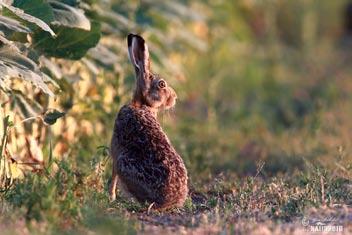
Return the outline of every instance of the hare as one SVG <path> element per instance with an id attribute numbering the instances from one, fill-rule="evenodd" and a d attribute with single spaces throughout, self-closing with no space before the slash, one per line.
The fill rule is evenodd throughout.
<path id="1" fill-rule="evenodd" d="M 143 38 L 139 35 L 129 34 L 127 38 L 129 57 L 134 67 L 136 76 L 136 87 L 131 102 L 121 108 L 116 119 L 111 144 L 111 154 L 113 161 L 111 185 L 109 191 L 111 200 L 115 200 L 116 196 L 116 187 L 119 180 L 119 185 L 141 203 L 150 203 L 152 208 L 157 210 L 166 209 L 174 207 L 182 207 L 188 194 L 188 182 L 187 171 L 183 161 L 170 142 L 157 120 L 157 114 L 158 110 L 162 109 L 166 110 L 174 106 L 176 102 L 177 96 L 174 90 L 159 76 L 153 73 L 150 69 L 150 61 L 148 48 Z"/>

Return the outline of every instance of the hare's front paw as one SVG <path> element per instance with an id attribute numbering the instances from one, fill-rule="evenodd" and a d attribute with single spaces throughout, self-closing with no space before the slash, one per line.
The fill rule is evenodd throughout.
<path id="1" fill-rule="evenodd" d="M 109 192 L 109 201 L 112 202 L 116 200 L 116 182 L 114 182 L 110 185 Z"/>
<path id="2" fill-rule="evenodd" d="M 110 202 L 112 202 L 116 200 L 116 192 L 118 180 L 118 176 L 117 175 L 116 170 L 117 169 L 113 168 L 112 175 L 112 177 L 109 189 L 109 196 Z"/>
<path id="3" fill-rule="evenodd" d="M 110 192 L 109 195 L 109 200 L 110 202 L 114 202 L 116 199 L 116 192 Z"/>

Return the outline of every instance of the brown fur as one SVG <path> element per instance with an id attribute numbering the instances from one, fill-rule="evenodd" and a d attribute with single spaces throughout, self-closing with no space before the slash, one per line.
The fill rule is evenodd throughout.
<path id="1" fill-rule="evenodd" d="M 123 106 L 118 113 L 115 124 L 111 145 L 111 153 L 113 160 L 112 180 L 110 188 L 110 195 L 111 199 L 115 199 L 116 186 L 119 181 L 127 191 L 135 197 L 140 202 L 154 203 L 153 209 L 164 209 L 172 207 L 182 207 L 188 193 L 187 176 L 187 172 L 182 159 L 174 149 L 166 135 L 163 131 L 156 117 L 158 109 L 162 108 L 166 109 L 174 106 L 176 98 L 176 94 L 172 88 L 167 86 L 166 82 L 158 76 L 153 74 L 150 70 L 149 54 L 148 49 L 143 39 L 139 35 L 128 35 L 128 42 L 130 57 L 132 62 L 135 67 L 137 80 L 136 85 L 136 89 L 131 104 Z"/>

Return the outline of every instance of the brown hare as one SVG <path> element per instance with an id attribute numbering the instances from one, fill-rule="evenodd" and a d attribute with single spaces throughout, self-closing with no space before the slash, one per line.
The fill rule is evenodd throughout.
<path id="1" fill-rule="evenodd" d="M 150 70 L 150 64 L 148 48 L 143 38 L 139 35 L 129 34 L 127 39 L 129 56 L 135 70 L 136 78 L 136 86 L 132 101 L 121 108 L 116 119 L 111 144 L 111 153 L 113 161 L 112 178 L 109 192 L 111 201 L 116 199 L 116 187 L 118 182 L 121 187 L 137 199 L 140 203 L 150 203 L 152 208 L 160 210 L 175 207 L 182 207 L 188 194 L 187 173 L 183 160 L 175 150 L 157 120 L 157 113 L 159 109 L 168 109 L 174 106 L 177 98 L 175 91 L 161 78 Z"/>

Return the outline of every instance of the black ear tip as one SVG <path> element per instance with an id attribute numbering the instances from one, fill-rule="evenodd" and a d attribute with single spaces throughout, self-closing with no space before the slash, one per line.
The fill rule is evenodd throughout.
<path id="1" fill-rule="evenodd" d="M 132 33 L 128 34 L 127 38 L 128 46 L 129 48 L 131 46 L 133 37 L 134 37 L 134 34 L 130 34 Z"/>
<path id="2" fill-rule="evenodd" d="M 128 34 L 127 38 L 128 46 L 130 47 L 132 44 L 132 39 L 135 38 L 137 39 L 138 43 L 140 43 L 144 44 L 145 41 L 144 40 L 140 35 L 129 33 L 131 34 Z"/>

